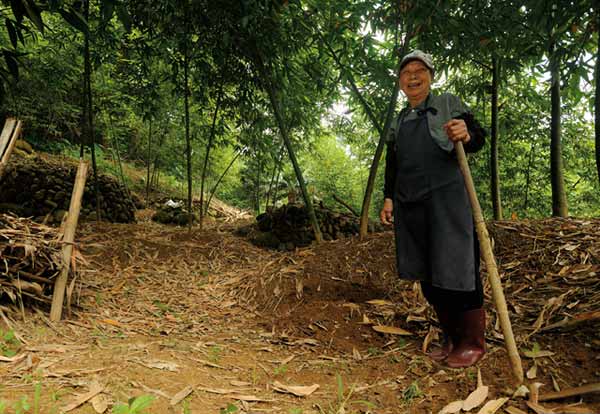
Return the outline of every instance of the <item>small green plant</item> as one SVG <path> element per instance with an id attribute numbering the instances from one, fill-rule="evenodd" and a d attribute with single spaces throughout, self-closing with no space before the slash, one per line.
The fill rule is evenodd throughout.
<path id="1" fill-rule="evenodd" d="M 220 414 L 228 414 L 237 413 L 239 409 L 238 408 L 238 407 L 231 403 L 229 403 L 226 408 L 224 408 L 220 409 Z"/>
<path id="2" fill-rule="evenodd" d="M 134 398 L 129 399 L 128 404 L 120 403 L 122 404 L 117 404 L 113 407 L 112 412 L 114 414 L 147 414 L 146 410 L 152 403 L 155 399 L 155 397 L 148 395 L 141 395 Z"/>
<path id="3" fill-rule="evenodd" d="M 163 303 L 158 300 L 154 300 L 153 302 L 154 306 L 155 306 L 160 310 L 161 314 L 163 314 L 171 311 L 171 310 L 168 305 L 167 305 Z"/>
<path id="4" fill-rule="evenodd" d="M 274 376 L 282 375 L 286 373 L 288 368 L 286 364 L 281 364 L 283 365 L 277 366 L 274 370 Z"/>
<path id="5" fill-rule="evenodd" d="M 182 414 L 191 414 L 190 402 L 188 398 L 187 398 L 182 401 Z"/>
<path id="6" fill-rule="evenodd" d="M 419 398 L 423 395 L 421 390 L 420 389 L 417 381 L 414 381 L 407 387 L 403 390 L 402 395 L 402 399 L 405 404 L 410 405 L 415 398 Z"/>
<path id="7" fill-rule="evenodd" d="M 4 400 L 0 400 L 0 414 L 5 414 L 6 410 L 8 405 L 7 404 Z"/>
<path id="8" fill-rule="evenodd" d="M 380 355 L 383 353 L 381 349 L 377 347 L 369 347 L 367 351 L 367 354 L 372 357 Z"/>
<path id="9" fill-rule="evenodd" d="M 292 408 L 289 410 L 289 414 L 303 414 L 303 410 L 300 408 Z"/>
<path id="10" fill-rule="evenodd" d="M 40 407 L 41 391 L 42 387 L 41 383 L 37 382 L 34 388 L 33 414 L 39 414 L 40 412 Z"/>
<path id="11" fill-rule="evenodd" d="M 401 349 L 407 346 L 408 343 L 407 342 L 404 338 L 399 338 L 396 342 L 396 346 Z"/>
<path id="12" fill-rule="evenodd" d="M 337 391 L 337 401 L 335 407 L 330 405 L 328 410 L 324 412 L 321 407 L 317 405 L 318 408 L 321 414 L 336 414 L 345 412 L 349 411 L 348 406 L 355 404 L 360 404 L 365 406 L 369 408 L 373 408 L 376 406 L 374 404 L 368 401 L 362 400 L 350 400 L 354 391 L 355 387 L 354 385 L 349 388 L 347 395 L 344 389 L 343 381 L 341 375 L 336 373 Z"/>
<path id="13" fill-rule="evenodd" d="M 11 328 L 6 332 L 0 329 L 0 353 L 4 356 L 9 358 L 15 356 L 19 350 L 21 346 L 20 341 L 16 337 L 13 330 Z"/>
<path id="14" fill-rule="evenodd" d="M 15 414 L 22 414 L 28 412 L 31 407 L 28 401 L 26 396 L 22 396 L 20 400 L 16 402 L 14 406 Z"/>
<path id="15" fill-rule="evenodd" d="M 209 350 L 209 354 L 208 357 L 209 361 L 215 364 L 218 364 L 220 360 L 221 356 L 222 348 L 217 345 L 213 345 Z"/>

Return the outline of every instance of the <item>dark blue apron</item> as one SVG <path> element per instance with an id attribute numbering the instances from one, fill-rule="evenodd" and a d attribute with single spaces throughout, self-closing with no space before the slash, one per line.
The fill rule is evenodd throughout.
<path id="1" fill-rule="evenodd" d="M 454 154 L 446 152 L 435 143 L 429 132 L 426 110 L 420 110 L 416 119 L 404 121 L 402 116 L 395 136 L 397 172 L 395 183 L 394 206 L 394 222 L 396 242 L 397 271 L 401 278 L 428 281 L 434 286 L 445 289 L 461 291 L 471 291 L 475 290 L 474 230 L 471 209 L 461 172 Z"/>

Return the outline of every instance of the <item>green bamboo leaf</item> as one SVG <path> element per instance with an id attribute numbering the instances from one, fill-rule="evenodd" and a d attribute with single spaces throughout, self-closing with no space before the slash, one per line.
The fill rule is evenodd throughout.
<path id="1" fill-rule="evenodd" d="M 18 63 L 13 53 L 7 50 L 3 50 L 5 61 L 10 72 L 14 78 L 18 79 L 19 75 L 19 72 Z"/>
<path id="2" fill-rule="evenodd" d="M 44 33 L 44 25 L 41 16 L 41 11 L 35 3 L 34 1 L 27 0 L 23 0 L 23 5 L 26 11 L 28 18 L 33 22 L 40 32 Z"/>
<path id="3" fill-rule="evenodd" d="M 86 34 L 89 34 L 89 28 L 87 23 L 84 17 L 79 13 L 72 9 L 70 10 L 65 10 L 61 9 L 59 12 L 64 19 L 73 27 L 78 30 Z"/>
<path id="4" fill-rule="evenodd" d="M 9 36 L 11 43 L 15 49 L 17 48 L 17 44 L 18 38 L 17 31 L 14 25 L 11 20 L 7 18 L 6 21 L 6 25 Z"/>

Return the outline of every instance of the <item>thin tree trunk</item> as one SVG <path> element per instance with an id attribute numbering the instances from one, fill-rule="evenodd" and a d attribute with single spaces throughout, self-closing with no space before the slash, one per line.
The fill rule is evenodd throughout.
<path id="1" fill-rule="evenodd" d="M 315 212 L 307 190 L 305 182 L 294 151 L 285 123 L 273 84 L 265 66 L 259 54 L 257 53 L 258 64 L 263 76 L 264 85 L 266 88 L 275 117 L 287 151 L 290 157 L 298 183 L 300 187 L 315 237 L 316 242 L 320 243 L 323 239 Z"/>
<path id="2" fill-rule="evenodd" d="M 374 114 L 371 108 L 358 88 L 353 77 L 351 72 L 342 64 L 336 52 L 326 40 L 323 35 L 320 35 L 321 39 L 326 46 L 339 68 L 340 72 L 344 72 L 348 81 L 349 82 L 354 93 L 361 103 L 364 111 L 367 116 L 377 130 L 380 135 L 382 134 L 381 126 Z"/>
<path id="3" fill-rule="evenodd" d="M 271 195 L 271 203 L 274 207 L 275 206 L 277 201 L 277 197 L 279 185 L 282 169 L 283 168 L 279 168 L 277 172 L 277 173 L 274 185 L 274 190 Z"/>
<path id="4" fill-rule="evenodd" d="M 147 171 L 146 194 L 146 202 L 149 203 L 149 196 L 151 183 L 150 182 L 151 157 L 151 153 L 152 131 L 152 119 L 150 118 L 149 123 L 148 136 L 148 140 L 147 163 Z"/>
<path id="5" fill-rule="evenodd" d="M 491 124 L 491 144 L 490 159 L 491 181 L 491 191 L 493 210 L 495 220 L 502 220 L 503 215 L 500 191 L 498 167 L 498 95 L 500 70 L 498 61 L 496 57 L 492 57 L 492 69 Z"/>
<path id="6" fill-rule="evenodd" d="M 191 150 L 190 127 L 189 98 L 189 63 L 187 37 L 187 21 L 186 24 L 186 38 L 184 54 L 184 99 L 185 121 L 186 160 L 187 164 L 187 198 L 188 220 L 188 229 L 191 233 L 192 225 L 193 212 L 192 209 L 192 165 Z"/>
<path id="7" fill-rule="evenodd" d="M 568 217 L 568 209 L 564 182 L 561 137 L 561 113 L 560 80 L 559 61 L 554 50 L 555 46 L 551 44 L 549 52 L 550 59 L 551 81 L 551 154 L 551 174 L 552 196 L 552 208 L 553 216 L 564 217 Z"/>
<path id="8" fill-rule="evenodd" d="M 278 156 L 274 161 L 275 161 L 275 163 L 272 176 L 270 182 L 266 197 L 265 210 L 266 212 L 268 209 L 271 196 L 271 192 L 275 181 L 275 178 L 279 171 L 280 170 L 281 162 L 283 155 L 285 147 L 282 145 L 280 152 Z"/>
<path id="9" fill-rule="evenodd" d="M 207 203 L 207 210 L 210 205 L 210 204 L 218 186 L 222 180 L 224 178 L 231 167 L 239 157 L 244 151 L 243 150 L 239 150 L 237 154 L 235 156 L 221 175 L 211 190 L 209 196 Z"/>
<path id="10" fill-rule="evenodd" d="M 133 199 L 127 183 L 125 177 L 122 162 L 120 155 L 120 151 L 118 147 L 118 142 L 115 136 L 114 131 L 112 115 L 109 112 L 108 119 L 110 131 L 110 140 L 113 150 L 115 153 L 117 160 L 120 178 L 123 185 L 126 191 L 128 197 L 131 202 Z"/>
<path id="11" fill-rule="evenodd" d="M 200 201 L 199 224 L 201 230 L 202 228 L 204 215 L 208 210 L 208 204 L 204 210 L 204 188 L 207 172 L 210 153 L 213 143 L 215 135 L 216 123 L 217 118 L 222 96 L 222 84 L 221 84 L 215 108 L 213 116 L 211 129 L 206 149 L 205 157 L 203 166 L 201 180 Z"/>
<path id="12" fill-rule="evenodd" d="M 527 216 L 527 211 L 529 199 L 529 191 L 530 185 L 531 169 L 532 169 L 535 152 L 535 142 L 532 143 L 530 151 L 528 166 L 526 172 L 526 180 L 525 193 L 523 209 L 524 210 L 523 214 Z"/>
<path id="13" fill-rule="evenodd" d="M 399 64 L 402 58 L 406 53 L 412 34 L 409 29 L 406 35 L 399 58 L 395 81 L 386 114 L 384 125 L 381 131 L 378 144 L 374 156 L 370 169 L 361 210 L 359 237 L 363 238 L 368 234 L 369 210 L 376 177 L 380 159 L 384 148 L 388 132 L 392 122 L 399 91 L 400 66 Z"/>
<path id="14" fill-rule="evenodd" d="M 600 183 L 600 86 L 600 32 L 597 37 L 596 63 L 595 70 L 595 98 L 594 107 L 595 115 L 594 113 L 595 121 L 595 156 L 597 169 L 598 179 Z M 595 4 L 596 10 L 596 28 L 600 28 L 600 2 L 596 0 Z"/>
<path id="15" fill-rule="evenodd" d="M 98 222 L 101 218 L 100 205 L 100 197 L 98 177 L 98 173 L 95 150 L 95 135 L 93 119 L 92 91 L 91 88 L 91 69 L 90 46 L 90 38 L 89 31 L 86 31 L 84 35 L 84 74 L 86 94 L 86 115 L 87 131 L 89 135 L 94 181 L 94 190 L 96 201 L 96 219 Z M 89 16 L 90 0 L 86 0 L 84 4 L 84 17 L 89 26 Z"/>

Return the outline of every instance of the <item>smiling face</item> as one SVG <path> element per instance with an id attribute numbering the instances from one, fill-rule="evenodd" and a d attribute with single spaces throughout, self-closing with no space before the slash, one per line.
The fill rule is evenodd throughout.
<path id="1" fill-rule="evenodd" d="M 429 93 L 432 80 L 431 72 L 420 60 L 413 60 L 408 63 L 402 68 L 400 76 L 400 88 L 406 96 L 411 106 L 414 107 L 424 101 Z"/>

